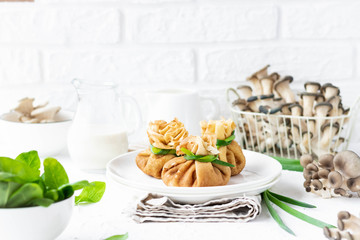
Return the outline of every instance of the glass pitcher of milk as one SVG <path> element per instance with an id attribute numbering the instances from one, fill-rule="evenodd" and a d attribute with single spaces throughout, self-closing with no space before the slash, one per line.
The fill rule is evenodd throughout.
<path id="1" fill-rule="evenodd" d="M 76 79 L 71 82 L 76 89 L 78 96 L 78 103 L 77 110 L 68 134 L 68 148 L 71 159 L 82 169 L 91 171 L 104 170 L 108 162 L 113 158 L 128 151 L 128 133 L 134 132 L 135 129 L 139 129 L 141 122 L 141 116 L 139 108 L 135 100 L 127 96 L 119 96 L 116 91 L 117 85 L 111 82 L 99 83 L 92 83 Z M 137 123 L 133 123 L 134 127 L 134 131 L 129 131 L 124 114 L 125 101 L 130 102 L 137 116 Z"/>

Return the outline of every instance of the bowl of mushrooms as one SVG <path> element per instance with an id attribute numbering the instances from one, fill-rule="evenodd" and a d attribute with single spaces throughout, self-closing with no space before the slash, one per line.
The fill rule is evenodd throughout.
<path id="1" fill-rule="evenodd" d="M 34 98 L 25 98 L 20 100 L 17 107 L 0 116 L 0 138 L 1 154 L 11 154 L 23 151 L 27 151 L 36 149 L 41 156 L 50 155 L 56 155 L 66 147 L 66 143 L 67 133 L 70 126 L 73 115 L 72 112 L 63 110 L 57 106 L 52 106 L 46 103 L 40 105 L 34 106 Z"/>
<path id="2" fill-rule="evenodd" d="M 317 82 L 306 82 L 302 91 L 291 90 L 292 76 L 281 76 L 277 73 L 268 73 L 269 64 L 247 78 L 247 80 L 251 85 L 241 85 L 235 89 L 230 87 L 227 91 L 227 98 L 233 118 L 237 125 L 237 136 L 243 148 L 264 153 L 269 155 L 293 158 L 298 158 L 305 154 L 313 154 L 319 156 L 325 153 L 334 153 L 346 149 L 351 136 L 351 130 L 355 121 L 356 113 L 359 107 L 359 98 L 351 108 L 344 107 L 340 94 L 340 89 L 331 83 L 321 84 Z"/>

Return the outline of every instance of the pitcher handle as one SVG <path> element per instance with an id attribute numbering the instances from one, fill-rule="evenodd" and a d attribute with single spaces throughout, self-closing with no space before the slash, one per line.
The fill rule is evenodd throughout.
<path id="1" fill-rule="evenodd" d="M 202 103 L 203 102 L 210 101 L 212 106 L 212 111 L 204 117 L 208 120 L 219 118 L 218 117 L 220 111 L 220 107 L 218 102 L 214 99 L 209 97 L 205 97 L 201 96 L 200 98 Z"/>
<path id="2" fill-rule="evenodd" d="M 136 131 L 136 130 L 140 129 L 142 122 L 142 116 L 140 108 L 137 102 L 133 97 L 124 95 L 120 95 L 119 98 L 119 100 L 123 100 L 128 102 L 135 107 L 135 112 L 137 116 L 137 121 L 134 128 L 130 130 L 127 130 L 128 135 L 131 135 L 135 133 Z"/>

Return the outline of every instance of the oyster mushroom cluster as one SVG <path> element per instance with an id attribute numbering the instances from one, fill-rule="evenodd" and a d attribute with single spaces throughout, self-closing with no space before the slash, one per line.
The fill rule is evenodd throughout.
<path id="1" fill-rule="evenodd" d="M 355 195 L 360 196 L 360 157 L 352 151 L 347 150 L 337 153 L 336 155 L 328 154 L 324 154 L 319 157 L 317 162 L 312 156 L 307 154 L 300 157 L 300 163 L 304 168 L 303 175 L 305 179 L 304 186 L 306 191 L 314 193 L 324 198 L 330 198 L 334 196 L 340 196 L 351 197 Z"/>
<path id="2" fill-rule="evenodd" d="M 294 81 L 292 76 L 281 76 L 275 72 L 268 74 L 269 64 L 247 78 L 252 86 L 244 85 L 238 86 L 236 91 L 239 98 L 232 102 L 233 107 L 245 112 L 253 112 L 267 114 L 262 116 L 249 114 L 242 114 L 243 121 L 243 127 L 240 127 L 241 135 L 249 143 L 253 145 L 254 150 L 263 152 L 267 150 L 280 150 L 293 148 L 302 154 L 310 153 L 314 153 L 318 155 L 329 152 L 333 152 L 344 142 L 344 138 L 339 136 L 342 127 L 348 118 L 337 117 L 349 114 L 349 108 L 344 109 L 341 99 L 339 88 L 329 83 L 322 85 L 316 82 L 306 82 L 304 85 L 305 90 L 298 94 L 290 88 L 290 84 Z M 336 117 L 331 119 L 326 119 L 326 117 Z"/>
<path id="3" fill-rule="evenodd" d="M 8 121 L 16 122 L 31 123 L 46 123 L 55 121 L 55 115 L 60 111 L 61 107 L 57 106 L 48 106 L 47 102 L 41 105 L 35 106 L 33 105 L 35 98 L 22 98 L 19 102 L 17 107 L 8 113 L 2 115 L 2 119 Z"/>
<path id="4" fill-rule="evenodd" d="M 337 222 L 338 228 L 331 228 L 325 227 L 324 230 L 324 235 L 329 239 L 339 239 L 356 240 L 360 240 L 360 218 L 346 211 L 342 211 L 338 213 L 338 220 Z"/>

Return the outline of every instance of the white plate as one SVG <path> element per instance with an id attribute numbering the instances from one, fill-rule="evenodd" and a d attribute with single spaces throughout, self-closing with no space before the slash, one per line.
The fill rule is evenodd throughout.
<path id="1" fill-rule="evenodd" d="M 140 152 L 140 150 L 119 156 L 110 161 L 107 166 L 107 176 L 119 184 L 145 192 L 150 192 L 170 196 L 184 196 L 189 195 L 190 198 L 201 195 L 208 197 L 211 196 L 222 196 L 225 194 L 236 194 L 254 192 L 258 193 L 259 189 L 265 190 L 273 185 L 280 176 L 282 168 L 280 163 L 279 163 L 274 159 L 265 155 L 251 151 L 243 150 L 246 160 L 246 165 L 244 169 L 239 175 L 231 177 L 229 182 L 226 186 L 206 187 L 197 188 L 189 187 L 168 187 L 160 180 L 149 176 L 143 173 L 137 166 L 135 162 L 136 155 Z"/>

